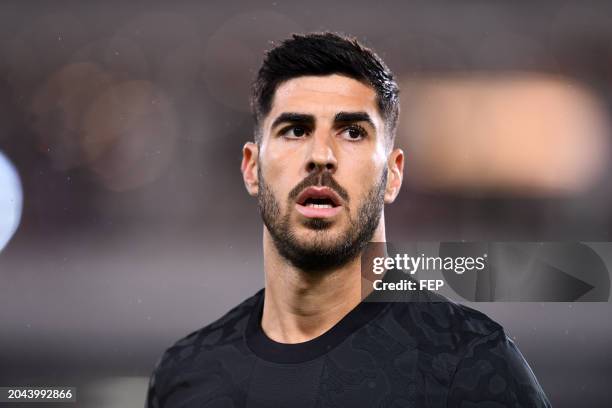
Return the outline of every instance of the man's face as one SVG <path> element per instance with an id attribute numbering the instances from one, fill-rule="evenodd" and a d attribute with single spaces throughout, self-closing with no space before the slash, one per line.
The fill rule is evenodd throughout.
<path id="1" fill-rule="evenodd" d="M 377 109 L 376 92 L 370 87 L 356 80 L 340 75 L 306 76 L 289 80 L 281 84 L 276 91 L 271 110 L 263 122 L 257 161 L 258 188 L 257 195 L 262 218 L 279 252 L 293 264 L 306 270 L 325 270 L 345 263 L 356 256 L 372 237 L 380 219 L 385 195 L 387 176 L 387 153 L 383 119 Z"/>

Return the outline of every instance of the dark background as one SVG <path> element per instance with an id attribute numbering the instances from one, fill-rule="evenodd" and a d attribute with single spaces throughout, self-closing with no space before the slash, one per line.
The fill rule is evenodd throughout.
<path id="1" fill-rule="evenodd" d="M 283 39 L 293 32 L 332 30 L 353 35 L 376 50 L 393 70 L 402 89 L 402 115 L 397 141 L 407 154 L 405 185 L 396 203 L 386 208 L 388 240 L 609 241 L 612 227 L 610 111 L 612 76 L 612 5 L 605 2 L 322 2 L 244 2 L 131 3 L 3 2 L 0 6 L 0 149 L 20 174 L 24 197 L 20 226 L 0 256 L 0 385 L 59 385 L 78 386 L 78 407 L 122 407 L 143 405 L 148 377 L 159 354 L 176 339 L 212 321 L 263 285 L 260 221 L 255 202 L 244 190 L 239 168 L 242 145 L 252 134 L 248 102 L 249 85 L 271 40 Z M 489 303 L 472 305 L 500 322 L 520 347 L 555 407 L 608 407 L 612 401 L 612 308 L 610 303 Z"/>

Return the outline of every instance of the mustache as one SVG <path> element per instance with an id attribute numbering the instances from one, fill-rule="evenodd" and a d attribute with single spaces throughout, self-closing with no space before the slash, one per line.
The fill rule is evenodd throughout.
<path id="1" fill-rule="evenodd" d="M 348 193 L 338 182 L 334 180 L 331 174 L 327 171 L 319 171 L 311 174 L 299 183 L 289 192 L 289 201 L 295 201 L 300 193 L 305 189 L 311 186 L 323 186 L 328 187 L 335 191 L 345 202 L 349 203 L 349 197 Z"/>

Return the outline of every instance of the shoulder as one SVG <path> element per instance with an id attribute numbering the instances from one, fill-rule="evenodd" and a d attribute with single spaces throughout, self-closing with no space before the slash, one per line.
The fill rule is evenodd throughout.
<path id="1" fill-rule="evenodd" d="M 263 294 L 263 288 L 233 308 L 212 323 L 192 332 L 175 342 L 167 348 L 158 360 L 154 371 L 158 374 L 162 371 L 172 371 L 187 364 L 195 362 L 203 356 L 213 353 L 224 346 L 229 346 L 242 342 L 243 334 L 252 311 Z"/>
<path id="2" fill-rule="evenodd" d="M 146 408 L 159 408 L 165 405 L 165 401 L 174 390 L 183 388 L 190 383 L 191 373 L 198 372 L 204 376 L 208 372 L 223 373 L 224 371 L 219 362 L 228 357 L 245 354 L 242 338 L 250 315 L 263 293 L 262 289 L 233 308 L 217 320 L 191 333 L 175 342 L 160 356 L 150 377 L 148 387 L 145 405 Z"/>
<path id="3" fill-rule="evenodd" d="M 466 350 L 454 371 L 447 400 L 447 407 L 468 407 L 475 403 L 489 403 L 498 406 L 510 406 L 520 408 L 550 408 L 550 403 L 530 366 L 512 340 L 502 331 L 495 331 L 488 335 L 472 342 Z"/>
<path id="4" fill-rule="evenodd" d="M 546 396 L 529 365 L 511 339 L 507 336 L 503 327 L 485 314 L 467 306 L 457 303 L 434 293 L 425 301 L 399 303 L 393 304 L 384 326 L 389 330 L 396 330 L 396 339 L 401 335 L 420 353 L 427 355 L 432 367 L 438 367 L 445 373 L 442 377 L 449 388 L 447 403 L 449 407 L 463 407 L 472 406 L 469 402 L 496 401 L 502 406 L 525 407 L 550 407 Z"/>
<path id="5" fill-rule="evenodd" d="M 472 343 L 495 333 L 504 333 L 503 327 L 498 323 L 485 314 L 467 306 L 460 304 L 440 295 L 433 293 L 417 301 L 393 303 L 390 315 L 394 324 L 405 332 L 413 346 L 424 352 L 435 354 L 443 352 L 458 356 L 464 352 Z"/>

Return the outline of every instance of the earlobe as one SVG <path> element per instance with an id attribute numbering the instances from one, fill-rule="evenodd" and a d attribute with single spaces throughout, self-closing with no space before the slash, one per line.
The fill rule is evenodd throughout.
<path id="1" fill-rule="evenodd" d="M 393 202 L 399 193 L 403 179 L 404 155 L 403 151 L 397 147 L 390 153 L 387 164 L 388 168 L 388 172 L 387 183 L 384 200 L 387 205 Z"/>
<path id="2" fill-rule="evenodd" d="M 256 196 L 258 193 L 259 182 L 258 177 L 258 156 L 259 152 L 258 145 L 252 142 L 248 142 L 243 147 L 242 154 L 241 170 L 246 189 L 251 196 Z"/>

